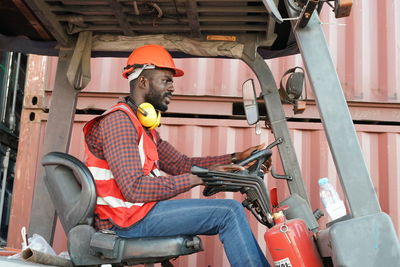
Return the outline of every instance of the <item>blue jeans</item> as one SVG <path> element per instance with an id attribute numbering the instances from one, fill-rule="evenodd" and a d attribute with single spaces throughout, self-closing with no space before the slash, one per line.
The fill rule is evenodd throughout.
<path id="1" fill-rule="evenodd" d="M 125 238 L 136 237 L 170 236 L 179 235 L 214 235 L 219 234 L 219 237 L 224 246 L 225 252 L 229 261 L 231 266 L 244 267 L 257 267 L 270 266 L 265 257 L 252 233 L 242 206 L 238 201 L 227 199 L 179 199 L 173 200 L 160 201 L 149 213 L 144 219 L 132 227 L 124 229 L 113 229 L 118 235 Z"/>

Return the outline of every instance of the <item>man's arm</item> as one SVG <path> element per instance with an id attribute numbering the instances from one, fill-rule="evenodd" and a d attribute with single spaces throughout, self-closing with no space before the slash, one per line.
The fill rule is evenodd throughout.
<path id="1" fill-rule="evenodd" d="M 202 167 L 209 167 L 213 165 L 220 164 L 228 164 L 232 163 L 230 154 L 219 156 L 197 157 L 189 157 L 181 153 L 177 150 L 169 143 L 161 139 L 157 132 L 157 146 L 159 157 L 159 161 L 160 169 L 170 174 L 175 175 L 185 173 L 189 173 L 192 166 L 194 165 Z"/>
<path id="2" fill-rule="evenodd" d="M 144 175 L 141 165 L 140 157 L 138 149 L 138 135 L 136 129 L 126 114 L 120 111 L 116 111 L 106 116 L 100 123 L 103 139 L 103 144 L 104 158 L 106 159 L 118 185 L 124 197 L 131 202 L 145 202 L 156 201 L 170 198 L 180 193 L 187 191 L 193 186 L 201 182 L 198 177 L 190 174 L 185 174 L 174 176 L 165 176 L 153 177 Z"/>

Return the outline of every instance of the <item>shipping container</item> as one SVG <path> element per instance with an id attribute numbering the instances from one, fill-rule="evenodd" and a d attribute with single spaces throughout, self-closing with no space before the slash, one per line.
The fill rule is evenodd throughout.
<path id="1" fill-rule="evenodd" d="M 162 138 L 169 141 L 181 152 L 191 156 L 216 155 L 240 151 L 249 146 L 265 142 L 271 143 L 274 139 L 269 129 L 263 128 L 261 135 L 257 136 L 253 127 L 249 127 L 245 122 L 237 120 L 230 120 L 163 118 L 162 125 L 159 129 Z M 400 188 L 399 184 L 400 178 L 400 126 L 391 126 L 357 125 L 356 128 L 366 162 L 370 171 L 373 182 L 381 204 L 382 210 L 391 216 L 397 233 L 400 233 Z M 343 200 L 343 194 L 321 123 L 292 122 L 289 126 L 300 165 L 307 192 L 310 200 L 312 209 L 323 209 L 319 199 L 318 179 L 322 177 L 329 177 L 333 181 Z M 229 266 L 218 237 L 201 237 L 205 246 L 205 251 L 188 257 L 180 257 L 178 266 Z M 44 132 L 47 115 L 43 114 L 39 129 L 29 135 L 40 137 L 40 143 L 31 143 L 32 149 L 36 149 L 35 154 L 28 160 L 33 161 L 29 168 L 17 168 L 17 172 L 25 178 L 17 188 L 25 195 L 32 195 L 32 184 L 35 178 L 34 174 L 40 163 L 40 159 L 33 156 L 42 154 L 40 150 Z M 71 140 L 70 153 L 80 159 L 84 159 L 84 148 L 82 128 L 85 122 L 91 119 L 93 115 L 76 115 Z M 18 236 L 20 227 L 28 225 L 30 210 L 30 201 L 17 194 L 16 198 L 19 204 L 14 204 L 14 216 L 19 217 L 13 221 L 14 236 L 20 242 Z M 282 200 L 288 196 L 288 190 L 285 181 L 275 179 L 269 174 L 264 177 L 268 188 L 278 187 L 278 199 Z M 253 231 L 260 245 L 265 249 L 264 234 L 266 227 L 259 224 L 252 214 L 247 214 Z M 66 251 L 66 238 L 60 223 L 58 221 L 55 233 L 54 247 L 57 252 Z M 202 198 L 202 187 L 196 187 L 189 192 L 182 194 L 178 198 Z M 243 198 L 239 193 L 219 193 L 212 198 L 231 198 L 242 202 Z M 274 149 L 273 160 L 273 165 L 278 173 L 283 173 L 276 148 Z M 328 221 L 326 216 L 319 220 L 322 230 Z"/>

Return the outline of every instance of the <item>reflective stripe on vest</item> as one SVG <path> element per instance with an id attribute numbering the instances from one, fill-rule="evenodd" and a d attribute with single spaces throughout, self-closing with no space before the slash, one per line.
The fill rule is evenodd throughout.
<path id="1" fill-rule="evenodd" d="M 143 203 L 134 203 L 123 201 L 120 199 L 113 197 L 109 196 L 104 198 L 98 197 L 97 200 L 97 205 L 107 205 L 113 208 L 119 208 L 123 207 L 125 208 L 129 208 L 135 205 L 138 206 L 142 206 L 145 204 Z"/>
<path id="2" fill-rule="evenodd" d="M 142 206 L 145 204 L 143 203 L 132 203 L 127 201 L 123 201 L 123 200 L 116 197 L 111 196 L 107 196 L 103 197 L 99 196 L 97 198 L 96 204 L 99 205 L 107 205 L 113 208 L 123 207 L 125 208 L 129 208 L 133 206 L 134 205 L 138 206 Z M 111 170 L 92 166 L 93 167 L 88 167 L 95 181 L 105 181 L 114 180 Z M 154 177 L 159 176 L 161 172 L 157 169 L 153 169 L 149 176 Z M 98 184 L 100 183 L 95 183 Z"/>
<path id="3" fill-rule="evenodd" d="M 86 163 L 94 178 L 96 185 L 97 199 L 95 213 L 102 219 L 109 219 L 115 225 L 122 228 L 129 227 L 145 217 L 157 202 L 137 203 L 132 203 L 126 200 L 123 196 L 106 161 L 98 158 L 90 152 L 85 141 L 87 158 Z M 155 132 L 151 133 L 153 138 L 149 137 L 132 111 L 126 104 L 121 103 L 116 105 L 102 115 L 90 121 L 85 125 L 84 129 L 85 137 L 89 133 L 92 127 L 93 123 L 103 116 L 117 110 L 125 112 L 133 123 L 138 133 L 139 142 L 138 147 L 142 167 L 145 175 L 156 177 L 160 175 L 160 171 L 156 168 L 158 159 L 157 148 L 154 142 L 155 136 Z"/>

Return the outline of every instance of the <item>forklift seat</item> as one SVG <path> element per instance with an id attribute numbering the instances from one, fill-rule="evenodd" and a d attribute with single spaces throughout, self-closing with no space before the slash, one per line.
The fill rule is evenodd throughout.
<path id="1" fill-rule="evenodd" d="M 68 250 L 72 261 L 75 266 L 94 266 L 104 264 L 111 264 L 115 266 L 162 263 L 168 266 L 170 259 L 183 255 L 195 253 L 203 250 L 200 237 L 194 236 L 150 237 L 142 238 L 122 238 L 109 231 L 96 232 L 93 226 L 94 212 L 97 197 L 94 179 L 87 167 L 81 161 L 70 155 L 59 152 L 51 152 L 43 157 L 42 164 L 45 168 L 45 182 L 57 213 L 68 238 Z"/>

